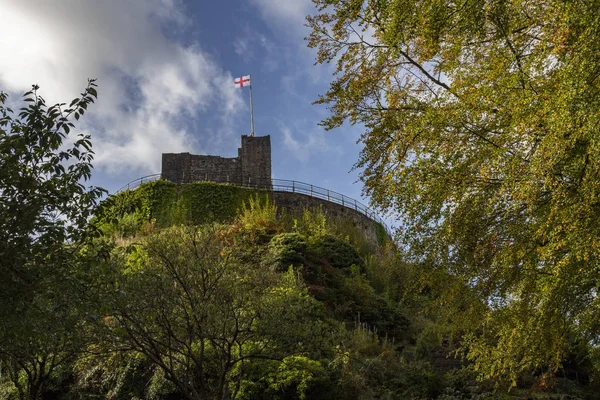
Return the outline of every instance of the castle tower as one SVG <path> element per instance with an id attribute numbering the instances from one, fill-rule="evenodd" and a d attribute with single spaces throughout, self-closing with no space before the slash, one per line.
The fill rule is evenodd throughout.
<path id="1" fill-rule="evenodd" d="M 238 149 L 238 157 L 241 162 L 241 168 L 242 184 L 254 186 L 271 187 L 271 147 L 270 136 L 251 136 L 243 135 L 241 138 L 241 148 Z"/>

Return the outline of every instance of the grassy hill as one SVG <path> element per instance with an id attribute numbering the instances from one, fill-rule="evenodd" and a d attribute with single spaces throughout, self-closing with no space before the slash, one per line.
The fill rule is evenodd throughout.
<path id="1" fill-rule="evenodd" d="M 553 387 L 544 386 L 535 370 L 523 378 L 519 388 L 507 394 L 501 382 L 478 382 L 467 362 L 455 357 L 462 331 L 458 322 L 437 317 L 433 304 L 440 301 L 432 278 L 421 275 L 419 267 L 403 262 L 400 250 L 390 241 L 373 246 L 355 226 L 314 209 L 290 216 L 271 203 L 267 194 L 224 185 L 197 183 L 181 187 L 160 180 L 109 198 L 92 221 L 99 235 L 77 253 L 81 266 L 75 275 L 85 286 L 84 294 L 73 307 L 73 314 L 81 322 L 78 329 L 69 333 L 77 345 L 75 351 L 65 352 L 63 360 L 43 384 L 42 398 L 87 399 L 425 399 L 594 398 L 595 393 L 585 378 L 585 368 L 577 367 L 578 377 L 556 377 Z M 18 386 L 5 377 L 0 378 L 0 398 L 19 398 Z M 447 279 L 437 279 L 468 293 L 467 288 Z"/>

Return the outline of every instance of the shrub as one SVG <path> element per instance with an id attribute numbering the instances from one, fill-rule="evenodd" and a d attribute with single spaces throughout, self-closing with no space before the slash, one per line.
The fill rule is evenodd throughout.
<path id="1" fill-rule="evenodd" d="M 299 266 L 306 264 L 306 259 L 305 257 L 308 246 L 308 241 L 305 235 L 297 233 L 283 233 L 277 235 L 272 238 L 269 244 L 269 253 L 272 258 L 272 260 L 278 270 L 285 271 L 290 265 Z"/>
<path id="2" fill-rule="evenodd" d="M 364 271 L 364 264 L 361 258 L 357 252 L 348 242 L 330 235 L 325 235 L 321 237 L 315 237 L 311 243 L 310 250 L 313 254 L 329 263 L 333 267 L 342 269 L 346 269 L 353 265 L 357 265 Z"/>

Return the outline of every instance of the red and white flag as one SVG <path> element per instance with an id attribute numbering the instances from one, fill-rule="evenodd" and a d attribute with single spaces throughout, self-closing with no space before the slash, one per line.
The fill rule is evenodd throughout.
<path id="1" fill-rule="evenodd" d="M 241 87 L 250 86 L 251 81 L 250 79 L 250 75 L 246 75 L 248 76 L 243 76 L 239 78 L 236 78 L 234 82 L 236 87 Z"/>

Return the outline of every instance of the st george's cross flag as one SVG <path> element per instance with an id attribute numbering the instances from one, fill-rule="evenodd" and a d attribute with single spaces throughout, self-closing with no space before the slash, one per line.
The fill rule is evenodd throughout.
<path id="1" fill-rule="evenodd" d="M 252 98 L 252 94 L 251 77 L 252 76 L 248 75 L 247 76 L 243 76 L 235 79 L 234 82 L 235 86 L 238 87 L 243 88 L 241 87 L 249 86 L 250 98 L 250 104 L 251 126 L 251 136 L 254 136 L 254 120 L 253 115 Z"/>
<path id="2" fill-rule="evenodd" d="M 246 75 L 248 76 L 243 76 L 234 80 L 234 83 L 236 87 L 241 87 L 250 86 L 251 82 L 250 77 L 250 75 Z"/>

